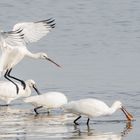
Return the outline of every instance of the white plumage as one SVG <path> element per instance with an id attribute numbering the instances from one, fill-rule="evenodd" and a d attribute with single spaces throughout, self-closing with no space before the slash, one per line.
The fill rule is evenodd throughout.
<path id="1" fill-rule="evenodd" d="M 78 120 L 80 119 L 82 115 L 84 115 L 88 117 L 87 124 L 88 125 L 89 125 L 89 121 L 91 117 L 97 117 L 101 116 L 110 115 L 112 114 L 119 109 L 121 109 L 124 113 L 126 116 L 128 120 L 132 120 L 133 118 L 133 117 L 130 113 L 129 114 L 126 110 L 122 105 L 123 104 L 119 101 L 115 101 L 111 107 L 107 106 L 103 101 L 97 99 L 91 98 L 86 98 L 88 99 L 83 99 L 75 101 L 72 101 L 64 105 L 63 104 L 63 108 L 70 112 L 78 115 L 79 117 L 76 119 L 74 121 L 75 124 L 78 124 L 77 121 Z"/>
<path id="2" fill-rule="evenodd" d="M 44 107 L 48 109 L 48 110 L 51 109 L 61 108 L 61 106 L 67 103 L 67 98 L 63 93 L 59 92 L 49 92 L 39 95 L 35 96 L 31 96 L 23 100 L 25 101 L 23 102 L 30 103 L 35 106 L 35 109 L 34 110 L 36 114 L 38 114 L 37 109 Z"/>
<path id="3" fill-rule="evenodd" d="M 10 75 L 10 73 L 13 67 L 17 64 L 26 56 L 36 59 L 45 59 L 53 63 L 59 67 L 61 66 L 59 65 L 49 58 L 47 54 L 42 52 L 38 53 L 32 53 L 26 48 L 26 44 L 30 42 L 35 42 L 37 41 L 46 35 L 51 31 L 51 29 L 55 27 L 55 24 L 53 19 L 47 19 L 49 20 L 45 20 L 36 22 L 25 22 L 16 24 L 13 28 L 13 31 L 7 32 L 0 32 L 0 47 L 2 51 L 2 54 L 0 60 L 0 73 L 3 74 L 6 79 L 10 81 L 15 85 L 17 89 L 17 94 L 19 90 L 17 85 L 10 79 L 14 79 L 21 82 L 23 86 L 24 90 L 26 85 L 24 81 L 14 77 Z"/>
<path id="4" fill-rule="evenodd" d="M 6 81 L 0 81 L 0 99 L 6 102 L 6 105 L 10 104 L 10 102 L 16 99 L 23 97 L 27 97 L 31 95 L 31 91 L 33 87 L 38 93 L 38 91 L 36 87 L 35 82 L 32 80 L 27 80 L 26 82 L 25 80 L 26 86 L 25 90 L 23 90 L 23 88 L 20 84 L 16 83 L 18 85 L 19 89 L 19 93 L 17 96 L 16 91 L 16 89 L 14 85 L 10 82 Z"/>
<path id="5" fill-rule="evenodd" d="M 27 43 L 31 42 L 35 42 L 39 40 L 46 35 L 51 31 L 51 29 L 55 27 L 55 23 L 51 23 L 55 20 L 49 19 L 47 20 L 35 22 L 29 22 L 19 23 L 17 24 L 13 27 L 13 31 L 20 29 L 22 29 L 22 32 L 20 33 L 24 34 L 24 41 Z"/>

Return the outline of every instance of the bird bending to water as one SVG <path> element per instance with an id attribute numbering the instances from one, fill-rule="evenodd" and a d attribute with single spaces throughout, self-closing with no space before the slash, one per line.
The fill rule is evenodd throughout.
<path id="1" fill-rule="evenodd" d="M 0 81 L 0 99 L 5 101 L 7 106 L 8 105 L 9 105 L 11 101 L 12 101 L 19 98 L 23 97 L 27 97 L 31 95 L 31 89 L 34 88 L 34 90 L 38 93 L 36 94 L 40 94 L 40 93 L 37 88 L 35 82 L 32 80 L 27 80 L 26 82 L 25 80 L 26 86 L 25 91 L 23 88 L 20 84 L 16 83 L 18 85 L 19 89 L 19 94 L 17 95 L 15 91 L 16 91 L 15 87 L 11 82 L 7 81 Z"/>
<path id="2" fill-rule="evenodd" d="M 79 120 L 80 119 L 82 115 L 84 115 L 88 117 L 87 124 L 88 125 L 89 125 L 89 121 L 91 117 L 96 117 L 110 115 L 112 114 L 119 109 L 121 109 L 129 121 L 133 120 L 133 116 L 129 113 L 126 110 L 123 106 L 121 102 L 119 101 L 115 101 L 111 107 L 110 108 L 107 104 L 106 105 L 103 101 L 92 98 L 86 98 L 88 99 L 83 99 L 75 101 L 72 101 L 64 105 L 63 104 L 63 108 L 67 110 L 67 111 L 78 115 L 78 118 L 75 119 L 74 122 L 77 126 L 78 125 L 77 120 Z"/>
<path id="3" fill-rule="evenodd" d="M 37 112 L 38 109 L 44 107 L 48 109 L 48 110 L 51 109 L 61 108 L 61 106 L 67 103 L 67 98 L 63 93 L 59 92 L 49 92 L 39 95 L 35 96 L 31 96 L 24 99 L 24 102 L 33 104 L 35 106 L 34 110 L 36 114 L 40 114 Z"/>
<path id="4" fill-rule="evenodd" d="M 13 28 L 13 31 L 5 32 L 1 31 L 0 34 L 0 47 L 2 51 L 2 54 L 0 60 L 0 73 L 3 73 L 5 78 L 13 83 L 16 87 L 17 95 L 19 91 L 19 89 L 17 85 L 12 79 L 19 81 L 20 81 L 23 87 L 24 90 L 26 86 L 26 85 L 24 81 L 19 79 L 15 77 L 10 75 L 11 72 L 14 66 L 17 64 L 26 56 L 36 59 L 45 59 L 53 63 L 57 66 L 60 67 L 60 65 L 59 65 L 50 58 L 49 58 L 47 54 L 42 52 L 38 53 L 32 53 L 26 48 L 26 44 L 30 43 L 31 42 L 35 42 L 37 41 L 49 33 L 55 26 L 54 20 L 52 19 L 46 19 L 48 20 L 44 20 L 36 22 L 25 22 L 16 24 Z"/>

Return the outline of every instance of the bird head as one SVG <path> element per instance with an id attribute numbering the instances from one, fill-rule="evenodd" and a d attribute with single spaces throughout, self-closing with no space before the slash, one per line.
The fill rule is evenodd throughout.
<path id="1" fill-rule="evenodd" d="M 40 94 L 40 93 L 38 89 L 37 88 L 36 84 L 34 80 L 28 80 L 27 79 L 26 84 L 28 84 L 29 87 L 34 89 L 37 93 L 39 96 Z"/>
<path id="2" fill-rule="evenodd" d="M 42 53 L 38 53 L 39 55 L 40 60 L 41 59 L 45 59 L 49 56 L 45 53 L 41 52 Z"/>
<path id="3" fill-rule="evenodd" d="M 130 114 L 125 108 L 120 101 L 115 101 L 113 105 L 114 108 L 116 108 L 116 110 L 119 109 L 121 109 L 125 115 L 128 121 L 132 121 L 133 119 L 133 115 Z"/>
<path id="4" fill-rule="evenodd" d="M 119 101 L 115 101 L 113 104 L 113 107 L 117 109 L 121 109 L 122 105 L 123 104 Z"/>
<path id="5" fill-rule="evenodd" d="M 44 59 L 49 61 L 59 67 L 62 67 L 50 58 L 48 56 L 46 53 L 39 53 L 39 57 L 40 59 Z"/>

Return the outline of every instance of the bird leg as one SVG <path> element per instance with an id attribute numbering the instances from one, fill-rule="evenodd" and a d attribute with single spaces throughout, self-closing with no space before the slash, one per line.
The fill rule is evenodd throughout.
<path id="1" fill-rule="evenodd" d="M 24 81 L 10 75 L 10 74 L 12 70 L 12 67 L 8 72 L 8 74 L 7 74 L 9 77 L 21 82 L 21 84 L 23 87 L 24 90 L 26 87 L 26 85 Z"/>
<path id="2" fill-rule="evenodd" d="M 4 75 L 4 77 L 15 85 L 16 87 L 17 95 L 19 92 L 19 88 L 17 84 L 10 79 L 8 77 L 8 71 L 9 73 L 8 69 Z"/>
<path id="3" fill-rule="evenodd" d="M 90 118 L 88 118 L 87 122 L 87 126 L 89 126 L 89 122 Z"/>
<path id="4" fill-rule="evenodd" d="M 5 105 L 0 105 L 1 106 L 8 107 L 10 105 L 8 104 L 3 104 Z"/>
<path id="5" fill-rule="evenodd" d="M 43 107 L 44 106 L 40 106 L 35 108 L 34 107 L 34 111 L 36 114 L 36 115 L 40 114 L 37 112 L 37 109 L 39 109 Z"/>
<path id="6" fill-rule="evenodd" d="M 78 120 L 82 117 L 80 116 L 74 120 L 74 124 L 76 125 L 80 125 L 77 123 L 77 119 Z"/>
<path id="7" fill-rule="evenodd" d="M 50 114 L 50 110 L 47 110 L 47 114 L 49 115 Z"/>

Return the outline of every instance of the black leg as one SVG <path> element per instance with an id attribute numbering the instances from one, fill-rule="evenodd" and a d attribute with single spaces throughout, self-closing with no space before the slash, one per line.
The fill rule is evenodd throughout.
<path id="1" fill-rule="evenodd" d="M 23 87 L 24 90 L 26 87 L 26 85 L 24 81 L 10 75 L 10 74 L 12 70 L 12 68 L 8 71 L 8 75 L 7 73 L 8 77 L 9 77 L 21 82 L 21 84 Z"/>
<path id="2" fill-rule="evenodd" d="M 90 119 L 88 117 L 87 124 L 89 127 L 89 121 Z"/>
<path id="3" fill-rule="evenodd" d="M 4 75 L 4 77 L 15 85 L 16 87 L 17 95 L 19 91 L 19 88 L 17 84 L 10 79 L 8 77 L 8 71 L 9 73 L 8 69 Z"/>
<path id="4" fill-rule="evenodd" d="M 77 119 L 78 120 L 82 117 L 80 116 L 74 120 L 74 124 L 76 125 L 80 125 L 77 123 Z"/>
<path id="5" fill-rule="evenodd" d="M 35 108 L 34 109 L 34 113 L 35 111 L 36 115 L 40 113 L 37 112 L 37 109 L 39 109 L 43 107 L 44 106 L 40 106 Z"/>
<path id="6" fill-rule="evenodd" d="M 50 115 L 50 111 L 48 109 L 47 114 Z"/>
<path id="7" fill-rule="evenodd" d="M 0 105 L 1 108 L 1 106 L 4 107 L 8 107 L 10 105 L 8 104 L 3 104 L 5 105 Z"/>

